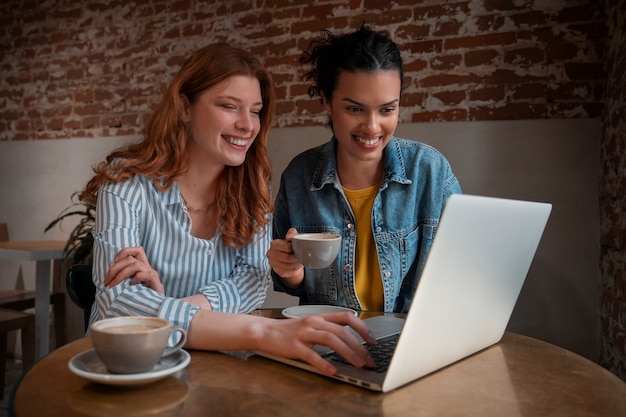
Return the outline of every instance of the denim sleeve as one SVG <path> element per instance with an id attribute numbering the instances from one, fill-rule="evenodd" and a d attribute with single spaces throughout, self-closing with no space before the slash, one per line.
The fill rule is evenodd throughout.
<path id="1" fill-rule="evenodd" d="M 291 226 L 289 218 L 289 214 L 284 181 L 284 172 L 281 181 L 279 191 L 275 200 L 275 208 L 273 216 L 272 229 L 272 239 L 283 239 Z M 271 273 L 274 289 L 279 292 L 283 292 L 293 296 L 302 297 L 306 295 L 304 286 L 294 289 L 288 287 L 283 284 L 282 280 L 278 274 L 272 270 Z"/>

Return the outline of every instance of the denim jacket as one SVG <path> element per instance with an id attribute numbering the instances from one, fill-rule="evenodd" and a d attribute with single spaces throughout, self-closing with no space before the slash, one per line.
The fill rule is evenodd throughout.
<path id="1" fill-rule="evenodd" d="M 446 200 L 452 194 L 461 192 L 460 185 L 444 156 L 432 147 L 418 142 L 394 137 L 384 149 L 385 168 L 383 178 L 373 204 L 371 225 L 378 255 L 384 293 L 384 311 L 389 312 L 408 312 Z M 273 238 L 284 239 L 288 229 L 293 226 L 299 233 L 314 232 L 330 232 L 342 236 L 342 247 L 334 263 L 325 269 L 306 269 L 303 285 L 295 290 L 285 286 L 273 270 L 274 289 L 300 297 L 300 304 L 330 304 L 362 310 L 355 291 L 354 270 L 356 239 L 355 217 L 344 193 L 336 169 L 336 152 L 337 140 L 333 137 L 328 143 L 308 150 L 295 157 L 282 174 L 279 192 L 276 198 L 273 222 Z"/>

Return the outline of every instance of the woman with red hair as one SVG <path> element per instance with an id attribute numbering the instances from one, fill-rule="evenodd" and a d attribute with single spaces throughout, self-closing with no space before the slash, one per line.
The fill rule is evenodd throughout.
<path id="1" fill-rule="evenodd" d="M 97 291 L 90 322 L 108 317 L 128 315 L 150 315 L 164 318 L 188 331 L 187 348 L 222 350 L 261 350 L 278 355 L 300 358 L 330 374 L 335 369 L 310 349 L 313 344 L 328 344 L 358 367 L 372 362 L 366 351 L 343 326 L 350 325 L 371 342 L 367 329 L 361 321 L 348 314 L 321 316 L 299 320 L 272 320 L 240 313 L 249 313 L 263 303 L 271 278 L 266 255 L 271 237 L 269 229 L 273 207 L 269 187 L 271 169 L 266 146 L 274 109 L 274 96 L 271 78 L 257 58 L 242 50 L 222 43 L 209 45 L 193 53 L 173 79 L 147 127 L 143 140 L 113 152 L 94 169 L 96 175 L 87 183 L 81 198 L 96 203 L 93 276 Z"/>

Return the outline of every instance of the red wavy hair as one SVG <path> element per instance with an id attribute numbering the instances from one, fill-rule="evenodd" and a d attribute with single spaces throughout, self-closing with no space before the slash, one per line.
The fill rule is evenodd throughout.
<path id="1" fill-rule="evenodd" d="M 204 91 L 231 76 L 242 75 L 254 77 L 259 80 L 263 104 L 260 114 L 260 131 L 247 153 L 244 163 L 239 166 L 226 166 L 218 179 L 216 194 L 218 226 L 226 245 L 238 247 L 251 242 L 255 233 L 270 221 L 269 215 L 273 210 L 270 194 L 271 166 L 267 151 L 267 141 L 274 113 L 275 99 L 271 76 L 258 59 L 247 52 L 223 43 L 207 45 L 193 53 L 183 65 L 172 81 L 145 129 L 144 137 L 141 141 L 113 151 L 105 160 L 94 167 L 95 176 L 88 182 L 80 196 L 81 200 L 95 204 L 99 188 L 107 181 L 120 182 L 139 174 L 152 178 L 158 189 L 165 190 L 171 187 L 176 179 L 188 170 L 187 150 L 190 134 L 181 118 L 181 93 L 192 103 Z"/>

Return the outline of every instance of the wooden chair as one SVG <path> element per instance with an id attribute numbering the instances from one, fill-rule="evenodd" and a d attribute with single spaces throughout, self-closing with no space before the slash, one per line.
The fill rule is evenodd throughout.
<path id="1" fill-rule="evenodd" d="M 67 293 L 70 299 L 79 307 L 83 310 L 84 316 L 84 323 L 85 331 L 87 330 L 92 306 L 95 300 L 96 288 L 92 280 L 92 265 L 75 264 L 69 268 L 66 277 L 66 283 Z"/>
<path id="2" fill-rule="evenodd" d="M 35 318 L 34 314 L 5 309 L 0 309 L 0 399 L 4 399 L 7 350 L 7 333 L 20 329 L 21 331 L 22 357 L 22 365 L 23 371 L 28 370 L 35 360 Z"/>
<path id="3" fill-rule="evenodd" d="M 0 308 L 19 311 L 30 309 L 35 307 L 35 291 L 20 289 L 14 289 L 10 290 L 0 290 Z M 53 292 L 50 297 L 50 303 L 53 307 L 55 328 L 56 347 L 60 346 L 65 343 L 65 294 L 62 292 Z M 0 241 L 8 241 L 9 237 L 8 228 L 6 223 L 0 223 Z"/>

